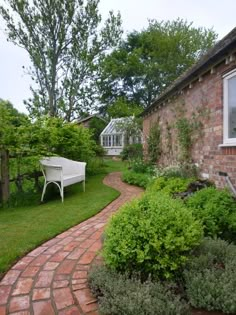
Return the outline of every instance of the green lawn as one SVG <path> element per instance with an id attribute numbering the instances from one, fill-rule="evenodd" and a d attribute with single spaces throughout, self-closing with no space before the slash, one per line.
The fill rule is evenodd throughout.
<path id="1" fill-rule="evenodd" d="M 77 184 L 66 188 L 65 195 L 65 200 L 62 205 L 59 194 L 57 195 L 56 199 L 47 201 L 45 204 L 13 208 L 0 209 L 0 277 L 18 259 L 31 250 L 40 244 L 58 234 L 98 213 L 102 209 L 113 200 L 119 196 L 119 192 L 102 184 L 105 174 L 100 174 L 89 178 L 86 183 L 86 193 L 82 192 L 82 184 Z M 106 173 L 114 171 L 121 171 L 124 167 L 124 162 L 107 160 L 106 163 Z"/>

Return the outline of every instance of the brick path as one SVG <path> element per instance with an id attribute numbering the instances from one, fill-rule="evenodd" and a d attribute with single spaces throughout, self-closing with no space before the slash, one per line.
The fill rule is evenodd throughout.
<path id="1" fill-rule="evenodd" d="M 94 315 L 98 314 L 96 301 L 91 295 L 87 285 L 87 272 L 91 264 L 99 260 L 98 252 L 101 247 L 101 236 L 106 222 L 110 215 L 118 209 L 124 203 L 141 194 L 142 189 L 122 183 L 119 172 L 109 174 L 104 180 L 104 183 L 120 191 L 121 195 L 114 201 L 106 207 L 97 215 L 59 235 L 55 238 L 45 243 L 28 254 L 20 260 L 7 273 L 0 283 L 0 315 L 12 314 L 10 315 L 20 315 Z"/>

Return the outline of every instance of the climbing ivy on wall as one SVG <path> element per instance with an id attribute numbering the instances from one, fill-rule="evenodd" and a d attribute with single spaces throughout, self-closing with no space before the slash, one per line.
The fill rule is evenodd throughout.
<path id="1" fill-rule="evenodd" d="M 151 125 L 149 136 L 147 141 L 148 147 L 148 155 L 150 162 L 154 163 L 157 162 L 161 155 L 161 129 L 159 123 L 159 119 L 157 119 L 157 121 Z"/>

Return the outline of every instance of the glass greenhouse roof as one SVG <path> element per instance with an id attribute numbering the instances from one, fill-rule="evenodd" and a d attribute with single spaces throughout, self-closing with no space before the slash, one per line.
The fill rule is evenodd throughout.
<path id="1" fill-rule="evenodd" d="M 102 132 L 101 135 L 112 134 L 121 134 L 123 132 L 122 129 L 122 124 L 126 122 L 131 120 L 133 118 L 131 117 L 123 117 L 125 118 L 121 118 L 111 119 L 110 123 L 108 124 Z"/>

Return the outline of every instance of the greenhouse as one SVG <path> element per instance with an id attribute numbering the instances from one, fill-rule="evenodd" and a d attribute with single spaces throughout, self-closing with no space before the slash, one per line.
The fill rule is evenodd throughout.
<path id="1" fill-rule="evenodd" d="M 133 117 L 126 117 L 124 118 L 120 118 L 112 119 L 102 132 L 100 136 L 101 140 L 101 145 L 106 151 L 106 155 L 112 155 L 110 156 L 120 155 L 125 145 L 137 143 L 142 143 L 142 136 L 141 129 L 137 129 L 137 126 L 135 126 L 134 119 Z"/>

